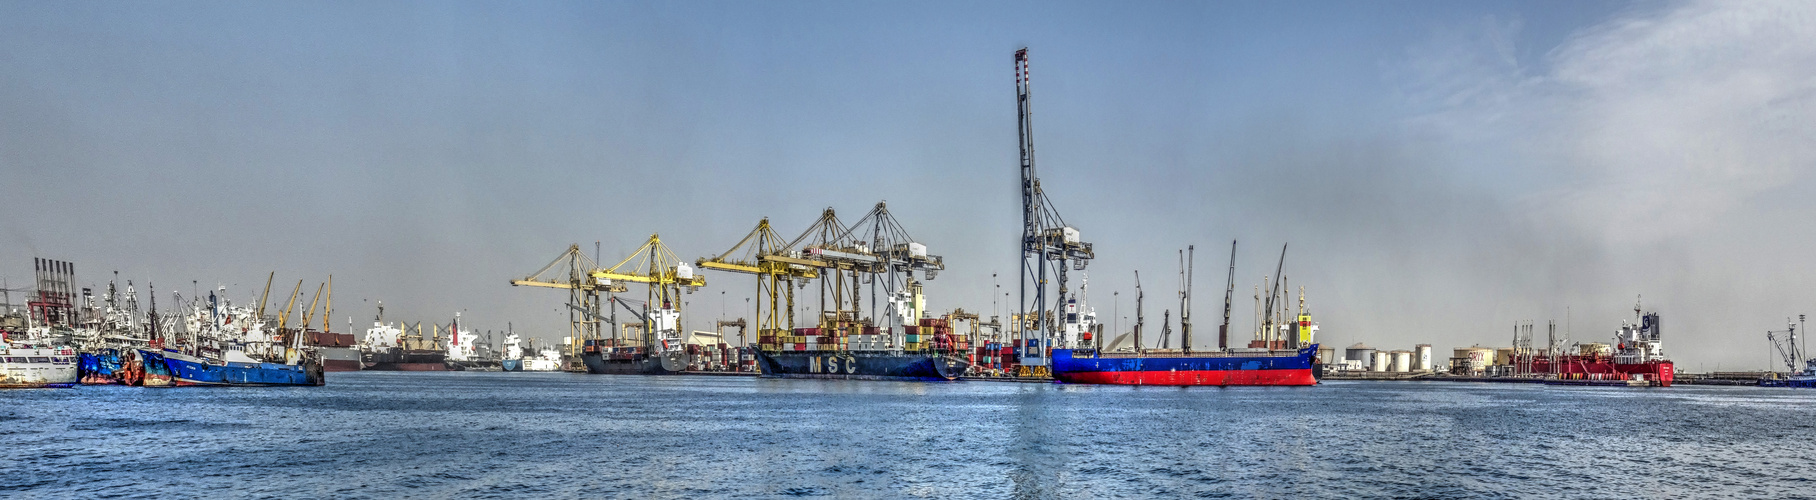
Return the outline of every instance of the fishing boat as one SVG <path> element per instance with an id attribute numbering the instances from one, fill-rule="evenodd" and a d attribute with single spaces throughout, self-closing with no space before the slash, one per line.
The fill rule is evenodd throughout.
<path id="1" fill-rule="evenodd" d="M 302 332 L 294 329 L 282 335 L 265 332 L 263 321 L 252 309 L 234 306 L 224 298 L 225 287 L 210 293 L 205 308 L 199 299 L 192 305 L 185 321 L 187 335 L 179 345 L 167 347 L 159 353 L 176 386 L 254 386 L 299 385 L 316 386 L 325 384 L 324 369 L 318 353 L 304 345 Z"/>
<path id="2" fill-rule="evenodd" d="M 225 359 L 207 359 L 167 350 L 163 355 L 177 386 L 254 386 L 299 385 L 318 386 L 324 384 L 323 371 L 319 362 L 273 363 L 259 361 L 245 356 L 239 351 L 229 351 Z"/>
<path id="3" fill-rule="evenodd" d="M 1816 359 L 1807 359 L 1802 371 L 1783 378 L 1772 378 L 1762 379 L 1759 384 L 1765 387 L 1815 388 L 1816 388 Z"/>
<path id="4" fill-rule="evenodd" d="M 1767 332 L 1768 339 L 1780 355 L 1785 366 L 1790 373 L 1787 377 L 1774 375 L 1760 380 L 1759 385 L 1765 387 L 1811 388 L 1816 388 L 1816 357 L 1809 357 L 1800 344 L 1798 338 L 1799 324 L 1791 322 L 1787 317 L 1787 330 Z M 1780 332 L 1788 334 L 1784 337 L 1779 337 Z M 1801 372 L 1796 371 L 1801 363 Z"/>

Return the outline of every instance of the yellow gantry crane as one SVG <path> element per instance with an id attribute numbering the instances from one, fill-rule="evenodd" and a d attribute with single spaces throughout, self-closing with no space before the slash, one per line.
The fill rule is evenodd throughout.
<path id="1" fill-rule="evenodd" d="M 652 234 L 647 241 L 629 256 L 612 267 L 593 271 L 590 275 L 597 282 L 633 282 L 646 284 L 648 291 L 645 314 L 641 314 L 644 321 L 643 343 L 652 350 L 669 348 L 655 344 L 664 340 L 679 340 L 682 336 L 680 319 L 683 303 L 680 296 L 684 288 L 690 293 L 705 285 L 704 276 L 697 273 L 663 244 L 657 234 Z M 664 332 L 673 332 L 674 338 L 666 338 Z"/>
<path id="2" fill-rule="evenodd" d="M 794 281 L 819 278 L 818 269 L 827 263 L 790 256 L 790 245 L 777 234 L 770 225 L 768 218 L 763 218 L 752 231 L 730 249 L 714 257 L 697 259 L 696 265 L 701 268 L 755 275 L 757 279 L 757 315 L 760 336 L 783 335 L 793 327 Z"/>
<path id="3" fill-rule="evenodd" d="M 526 286 L 563 289 L 569 290 L 570 337 L 570 356 L 577 360 L 580 346 L 584 339 L 600 339 L 599 328 L 600 293 L 617 293 L 626 291 L 624 284 L 598 280 L 591 275 L 597 269 L 597 264 L 583 253 L 578 245 L 574 244 L 544 267 L 521 279 L 511 280 L 512 286 Z"/>
<path id="4" fill-rule="evenodd" d="M 681 304 L 680 295 L 684 287 L 688 293 L 706 284 L 704 277 L 695 273 L 660 241 L 659 235 L 653 233 L 648 240 L 628 257 L 609 268 L 600 268 L 575 245 L 540 270 L 523 279 L 510 281 L 512 285 L 568 289 L 570 293 L 571 342 L 570 354 L 577 358 L 584 339 L 599 339 L 599 323 L 605 319 L 600 313 L 599 292 L 611 294 L 626 292 L 626 283 L 644 283 L 649 287 L 647 307 L 652 310 L 671 309 L 673 313 L 661 315 L 644 314 L 644 345 L 652 341 L 651 336 L 664 328 L 677 328 Z M 651 323 L 659 320 L 668 323 L 659 328 Z"/>

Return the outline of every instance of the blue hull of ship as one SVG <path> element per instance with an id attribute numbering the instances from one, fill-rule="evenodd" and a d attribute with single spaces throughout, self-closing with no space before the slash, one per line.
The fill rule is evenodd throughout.
<path id="1" fill-rule="evenodd" d="M 1770 380 L 1762 380 L 1759 386 L 1766 387 L 1808 388 L 1816 388 L 1816 378 L 1808 379 L 1792 379 Z"/>
<path id="2" fill-rule="evenodd" d="M 1313 362 L 1318 345 L 1314 344 L 1298 349 L 1293 355 L 1139 356 L 1118 355 L 1102 356 L 1086 353 L 1082 358 L 1070 349 L 1054 349 L 1052 353 L 1052 372 L 1055 379 L 1066 383 L 1089 384 L 1195 386 L 1200 385 L 1229 386 L 1307 386 L 1317 384 Z"/>
<path id="3" fill-rule="evenodd" d="M 505 359 L 501 361 L 501 370 L 511 372 L 518 371 L 522 371 L 523 367 L 523 359 Z"/>
<path id="4" fill-rule="evenodd" d="M 86 352 L 79 354 L 78 367 L 78 381 L 83 384 L 94 385 L 120 384 L 119 376 L 122 366 L 122 360 L 116 349 L 103 349 L 96 352 Z"/>
<path id="5" fill-rule="evenodd" d="M 268 363 L 227 362 L 219 365 L 185 360 L 166 355 L 164 359 L 178 386 L 242 386 L 321 385 L 320 374 L 313 374 L 305 366 Z"/>

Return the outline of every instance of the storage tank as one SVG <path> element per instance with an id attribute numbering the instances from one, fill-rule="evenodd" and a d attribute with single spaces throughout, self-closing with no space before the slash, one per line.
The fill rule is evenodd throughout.
<path id="1" fill-rule="evenodd" d="M 1357 343 L 1345 349 L 1344 359 L 1355 361 L 1366 369 L 1372 366 L 1372 356 L 1376 349 L 1367 346 L 1362 343 Z"/>
<path id="2" fill-rule="evenodd" d="M 1432 370 L 1432 346 L 1428 344 L 1420 344 L 1415 347 L 1414 353 L 1415 359 L 1415 370 L 1423 372 L 1428 372 Z"/>
<path id="3" fill-rule="evenodd" d="M 1494 353 L 1493 349 L 1477 347 L 1454 348 L 1454 355 L 1453 359 L 1462 364 L 1462 366 L 1453 366 L 1453 371 L 1459 368 L 1468 373 L 1482 373 L 1492 360 Z"/>
<path id="4" fill-rule="evenodd" d="M 1396 350 L 1391 352 L 1392 364 L 1391 371 L 1398 373 L 1402 373 L 1409 372 L 1411 367 L 1412 352 L 1405 350 Z"/>
<path id="5" fill-rule="evenodd" d="M 1514 364 L 1514 348 L 1510 347 L 1504 348 L 1494 348 L 1493 363 L 1496 366 L 1510 366 Z"/>
<path id="6" fill-rule="evenodd" d="M 1376 351 L 1373 355 L 1372 371 L 1381 372 L 1388 372 L 1391 368 L 1391 353 Z"/>

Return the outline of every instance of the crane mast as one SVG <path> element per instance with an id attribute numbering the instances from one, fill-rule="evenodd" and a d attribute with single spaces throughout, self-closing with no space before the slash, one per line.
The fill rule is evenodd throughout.
<path id="1" fill-rule="evenodd" d="M 1028 49 L 1022 47 L 1014 56 L 1018 111 L 1018 129 L 1022 204 L 1024 223 L 1020 243 L 1021 255 L 1020 314 L 1014 322 L 1027 351 L 1022 357 L 1021 365 L 1035 367 L 1036 374 L 1046 374 L 1047 347 L 1075 347 L 1068 345 L 1054 346 L 1050 339 L 1056 327 L 1051 315 L 1064 307 L 1069 291 L 1066 286 L 1067 260 L 1075 270 L 1082 270 L 1094 256 L 1091 244 L 1081 241 L 1078 230 L 1067 225 L 1053 208 L 1041 189 L 1036 169 L 1031 116 L 1031 99 Z M 1057 284 L 1057 297 L 1049 298 L 1046 291 L 1050 273 Z"/>

